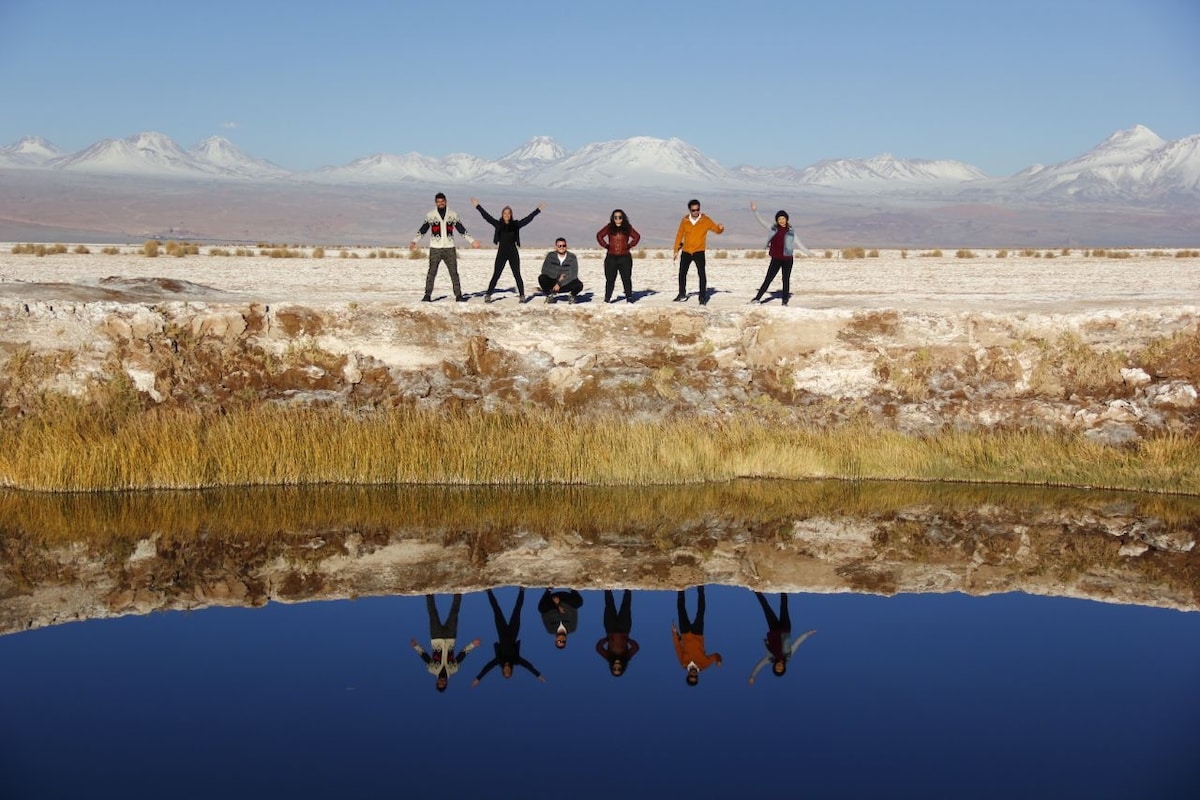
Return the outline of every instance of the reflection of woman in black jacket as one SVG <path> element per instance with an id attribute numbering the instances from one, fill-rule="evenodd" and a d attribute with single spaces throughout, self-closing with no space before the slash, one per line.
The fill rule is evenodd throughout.
<path id="1" fill-rule="evenodd" d="M 492 302 L 492 295 L 506 263 L 510 266 L 521 301 L 525 300 L 524 286 L 520 270 L 520 229 L 531 222 L 534 217 L 544 208 L 544 203 L 537 206 L 534 211 L 521 220 L 515 220 L 511 206 L 503 207 L 499 221 L 491 216 L 480 204 L 477 198 L 472 197 L 471 202 L 487 222 L 493 226 L 494 232 L 493 242 L 498 246 L 493 273 L 486 292 L 485 302 Z"/>
<path id="2" fill-rule="evenodd" d="M 482 678 L 496 666 L 500 666 L 503 677 L 507 679 L 512 677 L 514 666 L 518 665 L 526 669 L 540 681 L 545 682 L 540 672 L 528 661 L 521 657 L 519 636 L 521 612 L 524 600 L 524 588 L 519 588 L 516 602 L 508 620 L 506 620 L 491 589 L 486 590 L 493 612 L 498 639 L 494 644 L 495 657 L 484 666 L 472 683 L 473 687 L 478 685 Z"/>

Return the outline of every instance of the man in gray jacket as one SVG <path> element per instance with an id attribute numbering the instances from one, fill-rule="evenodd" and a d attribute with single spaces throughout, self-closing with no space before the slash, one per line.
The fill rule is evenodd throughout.
<path id="1" fill-rule="evenodd" d="M 569 302 L 575 303 L 583 285 L 579 278 L 579 267 L 576 255 L 568 250 L 566 239 L 561 237 L 556 240 L 555 250 L 546 254 L 538 280 L 541 288 L 546 297 L 546 303 L 554 302 L 558 293 L 569 293 L 570 297 Z"/>
<path id="2" fill-rule="evenodd" d="M 453 237 L 456 230 L 471 244 L 472 248 L 480 248 L 480 243 L 468 234 L 457 212 L 448 209 L 446 196 L 439 191 L 435 196 L 435 209 L 428 213 L 417 233 L 411 241 L 410 248 L 415 250 L 419 240 L 427 231 L 430 237 L 429 264 L 422 301 L 430 302 L 436 276 L 441 263 L 445 262 L 450 276 L 455 297 L 458 302 L 466 302 L 467 298 L 462 292 L 457 266 L 457 253 Z"/>

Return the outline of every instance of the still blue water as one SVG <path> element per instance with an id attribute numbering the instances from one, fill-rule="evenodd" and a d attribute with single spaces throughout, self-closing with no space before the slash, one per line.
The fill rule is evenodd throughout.
<path id="1" fill-rule="evenodd" d="M 407 797 L 412 795 L 566 797 L 713 797 L 1190 798 L 1200 796 L 1200 614 L 1012 594 L 980 598 L 957 595 L 791 595 L 795 633 L 816 628 L 780 679 L 763 670 L 752 687 L 746 679 L 764 651 L 765 619 L 752 593 L 744 588 L 709 588 L 705 644 L 725 659 L 689 688 L 671 645 L 674 592 L 634 591 L 632 637 L 642 645 L 624 677 L 613 679 L 594 645 L 603 636 L 601 592 L 585 591 L 578 632 L 558 651 L 535 610 L 541 590 L 528 590 L 521 625 L 522 654 L 548 678 L 544 685 L 521 669 L 508 681 L 495 669 L 474 689 L 470 681 L 491 657 L 495 631 L 485 594 L 465 596 L 458 641 L 483 640 L 442 694 L 408 643 L 414 637 L 428 648 L 426 608 L 421 596 L 171 613 L 78 623 L 0 637 L 0 798 L 123 797 Z M 502 608 L 511 609 L 516 588 L 497 589 Z"/>

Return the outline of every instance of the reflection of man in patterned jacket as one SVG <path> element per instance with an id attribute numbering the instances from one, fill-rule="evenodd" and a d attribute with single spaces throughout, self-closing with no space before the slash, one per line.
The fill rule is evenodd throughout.
<path id="1" fill-rule="evenodd" d="M 414 638 L 410 640 L 410 644 L 426 665 L 428 671 L 436 677 L 436 689 L 441 692 L 447 688 L 449 677 L 455 674 L 468 653 L 480 644 L 480 640 L 476 638 L 455 655 L 454 650 L 456 642 L 458 616 L 462 598 L 462 594 L 454 594 L 449 615 L 445 622 L 441 621 L 433 595 L 426 595 L 426 604 L 429 617 L 431 652 L 427 653 Z"/>
<path id="2" fill-rule="evenodd" d="M 453 235 L 456 230 L 475 248 L 480 247 L 480 243 L 468 234 L 466 229 L 457 213 L 447 207 L 446 196 L 440 192 L 435 195 L 435 209 L 428 213 L 409 247 L 415 249 L 421 236 L 429 232 L 430 239 L 429 264 L 426 280 L 423 301 L 430 302 L 435 280 L 440 264 L 445 261 L 450 276 L 455 297 L 458 302 L 464 302 L 468 299 L 462 293 L 457 266 L 457 255 Z"/>

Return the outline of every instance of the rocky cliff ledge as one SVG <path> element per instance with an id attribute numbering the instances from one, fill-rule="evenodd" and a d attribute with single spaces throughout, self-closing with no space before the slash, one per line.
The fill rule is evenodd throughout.
<path id="1" fill-rule="evenodd" d="M 1011 428 L 1070 431 L 1116 445 L 1159 431 L 1195 434 L 1200 422 L 1200 309 L 1188 306 L 1022 313 L 737 307 L 715 310 L 630 306 L 626 308 L 528 305 L 504 308 L 389 303 L 263 304 L 187 300 L 189 286 L 176 281 L 143 281 L 110 287 L 118 299 L 77 301 L 24 299 L 0 301 L 0 396 L 7 414 L 19 413 L 43 392 L 82 393 L 89 384 L 127 375 L 146 403 L 216 406 L 262 402 L 365 408 L 409 404 L 422 407 L 505 409 L 547 407 L 581 412 L 606 411 L 641 420 L 719 414 L 741 409 L 829 426 L 857 418 L 903 432 Z"/>

